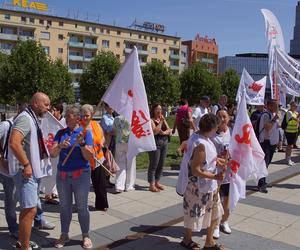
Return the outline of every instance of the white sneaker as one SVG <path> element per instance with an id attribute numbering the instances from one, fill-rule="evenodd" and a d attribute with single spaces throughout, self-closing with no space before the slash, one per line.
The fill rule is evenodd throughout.
<path id="1" fill-rule="evenodd" d="M 220 224 L 220 227 L 221 231 L 227 234 L 231 234 L 231 230 L 227 221 L 223 222 L 225 223 Z"/>
<path id="2" fill-rule="evenodd" d="M 213 236 L 214 239 L 219 239 L 220 235 L 219 227 L 218 227 L 214 229 Z"/>
<path id="3" fill-rule="evenodd" d="M 289 160 L 287 164 L 289 165 L 287 166 L 294 166 L 295 163 L 291 160 Z"/>

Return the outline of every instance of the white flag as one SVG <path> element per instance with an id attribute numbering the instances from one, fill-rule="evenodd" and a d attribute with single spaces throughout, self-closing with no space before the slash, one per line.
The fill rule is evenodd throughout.
<path id="1" fill-rule="evenodd" d="M 56 134 L 59 130 L 64 128 L 66 127 L 65 120 L 66 119 L 62 119 L 62 121 L 58 121 L 50 112 L 47 112 L 43 117 L 42 121 L 41 122 L 41 127 L 46 147 L 48 147 L 47 148 L 49 152 L 54 143 L 54 138 Z M 44 192 L 47 195 L 53 193 L 57 193 L 56 188 L 56 176 L 57 168 L 59 157 L 54 157 L 56 158 L 50 158 L 50 160 L 52 168 L 52 176 L 48 176 L 44 178 L 42 178 L 40 186 L 40 191 Z"/>
<path id="2" fill-rule="evenodd" d="M 243 93 L 245 92 L 246 103 L 250 105 L 264 105 L 264 101 L 266 85 L 266 77 L 265 77 L 255 82 L 244 67 L 242 74 L 239 85 L 239 87 L 236 99 L 239 104 Z"/>
<path id="3" fill-rule="evenodd" d="M 118 113 L 124 116 L 131 125 L 131 133 L 129 138 L 127 158 L 131 159 L 140 152 L 156 150 L 156 147 L 150 119 L 147 97 L 142 76 L 136 46 L 134 48 L 108 88 L 102 99 L 105 102 Z"/>
<path id="4" fill-rule="evenodd" d="M 231 173 L 230 184 L 229 207 L 231 213 L 236 206 L 239 199 L 245 198 L 246 192 L 246 184 L 247 180 L 251 179 L 255 179 L 257 183 L 260 178 L 267 176 L 267 172 L 266 165 L 264 159 L 265 155 L 258 141 L 253 128 L 249 117 L 247 111 L 246 107 L 245 94 L 242 94 L 241 101 L 237 112 L 236 121 L 233 130 L 232 134 L 232 138 L 229 145 L 229 151 L 231 158 Z"/>
<path id="5" fill-rule="evenodd" d="M 277 69 L 276 66 L 276 60 L 274 51 L 276 47 L 280 49 L 285 52 L 285 48 L 282 30 L 280 24 L 277 19 L 275 15 L 269 10 L 265 9 L 261 9 L 261 11 L 263 15 L 265 20 L 266 36 L 268 40 L 267 41 L 268 50 L 269 58 L 269 74 L 271 86 L 271 95 L 273 99 L 279 100 L 279 91 L 278 80 L 276 74 Z"/>

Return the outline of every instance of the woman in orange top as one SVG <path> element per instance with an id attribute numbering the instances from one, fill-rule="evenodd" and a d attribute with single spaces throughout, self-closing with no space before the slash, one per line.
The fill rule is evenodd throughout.
<path id="1" fill-rule="evenodd" d="M 106 186 L 106 173 L 103 167 L 100 166 L 100 163 L 103 163 L 104 159 L 104 154 L 102 150 L 102 147 L 105 141 L 103 132 L 101 126 L 97 122 L 92 120 L 87 128 L 91 129 L 93 136 L 93 146 L 95 153 L 94 158 L 90 160 L 91 170 L 91 177 L 94 190 L 95 194 L 95 206 L 96 210 L 107 211 L 108 205 Z M 82 118 L 81 122 L 83 127 L 91 117 L 94 111 L 92 105 L 86 104 L 81 107 Z"/>

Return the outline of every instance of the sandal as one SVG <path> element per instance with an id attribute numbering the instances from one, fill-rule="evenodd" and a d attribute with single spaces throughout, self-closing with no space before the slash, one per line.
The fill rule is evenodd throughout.
<path id="1" fill-rule="evenodd" d="M 63 248 L 67 242 L 68 243 L 70 241 L 69 237 L 67 235 L 63 235 L 63 233 L 58 240 L 56 240 L 55 244 L 55 248 Z"/>
<path id="2" fill-rule="evenodd" d="M 165 189 L 163 185 L 159 184 L 158 183 L 155 187 L 160 190 L 164 190 Z"/>
<path id="3" fill-rule="evenodd" d="M 159 191 L 161 190 L 156 187 L 151 187 L 150 185 L 149 190 L 149 191 L 154 192 L 161 192 Z"/>
<path id="4" fill-rule="evenodd" d="M 197 242 L 192 241 L 188 244 L 185 244 L 184 241 L 181 241 L 180 244 L 181 246 L 187 249 L 194 250 L 199 250 L 201 249 L 199 245 L 200 244 L 195 243 Z"/>
<path id="5" fill-rule="evenodd" d="M 224 246 L 223 245 L 215 244 L 216 245 L 209 247 L 205 246 L 201 249 L 204 250 L 225 250 Z"/>
<path id="6" fill-rule="evenodd" d="M 85 249 L 89 249 L 93 248 L 93 245 L 91 239 L 87 236 L 86 235 L 83 239 L 83 242 L 82 247 Z"/>

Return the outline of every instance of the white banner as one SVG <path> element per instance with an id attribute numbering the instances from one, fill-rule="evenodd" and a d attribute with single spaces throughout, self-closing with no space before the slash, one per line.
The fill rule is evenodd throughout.
<path id="1" fill-rule="evenodd" d="M 105 102 L 118 113 L 124 116 L 131 125 L 131 129 L 132 131 L 129 138 L 127 159 L 131 159 L 140 152 L 156 150 L 156 146 L 150 120 L 149 110 L 147 98 L 138 58 L 138 53 L 136 47 L 134 48 L 108 88 L 102 99 Z"/>
<path id="2" fill-rule="evenodd" d="M 295 60 L 285 53 L 278 49 L 275 49 L 275 54 L 277 66 L 277 71 L 278 81 L 281 87 L 282 91 L 293 96 L 300 96 L 300 63 Z"/>
<path id="3" fill-rule="evenodd" d="M 285 52 L 285 48 L 282 30 L 280 24 L 277 19 L 275 15 L 269 10 L 265 9 L 261 9 L 261 11 L 264 17 L 265 21 L 266 34 L 269 58 L 269 74 L 271 86 L 271 95 L 273 99 L 279 100 L 279 93 L 278 80 L 276 74 L 277 69 L 276 68 L 276 61 L 274 53 L 275 48 L 278 48 Z"/>
<path id="4" fill-rule="evenodd" d="M 266 85 L 266 77 L 264 77 L 258 81 L 254 81 L 245 68 L 244 68 L 242 73 L 236 98 L 237 103 L 241 103 L 240 102 L 243 92 L 245 92 L 246 103 L 250 105 L 264 105 L 264 101 Z"/>
<path id="5" fill-rule="evenodd" d="M 246 194 L 246 182 L 250 179 L 255 179 L 257 183 L 259 179 L 266 176 L 267 172 L 266 165 L 264 159 L 265 155 L 258 141 L 251 123 L 246 107 L 245 92 L 244 92 L 241 98 L 241 101 L 237 111 L 236 121 L 233 130 L 232 134 L 232 138 L 229 145 L 229 151 L 231 159 L 230 165 L 232 174 L 230 180 L 229 207 L 230 211 L 232 212 L 236 206 L 239 199 L 245 198 Z"/>

